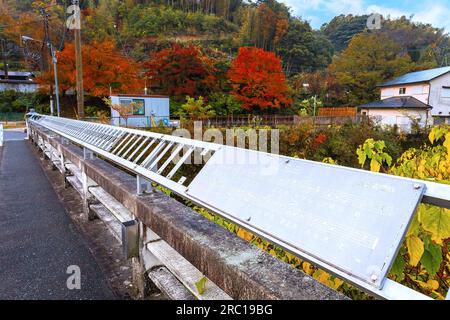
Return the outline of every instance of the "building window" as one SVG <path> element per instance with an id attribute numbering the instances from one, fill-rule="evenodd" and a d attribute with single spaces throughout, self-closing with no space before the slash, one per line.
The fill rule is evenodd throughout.
<path id="1" fill-rule="evenodd" d="M 120 99 L 120 105 L 122 106 L 129 107 L 130 109 L 130 113 L 128 114 L 137 115 L 145 115 L 145 100 L 143 99 Z"/>
<path id="2" fill-rule="evenodd" d="M 441 94 L 442 98 L 450 98 L 450 88 L 446 87 L 443 87 L 442 90 Z"/>
<path id="3" fill-rule="evenodd" d="M 145 115 L 145 100 L 143 99 L 133 99 L 133 115 Z"/>
<path id="4" fill-rule="evenodd" d="M 120 99 L 119 101 L 121 106 L 124 107 L 129 107 L 131 106 L 132 100 L 130 99 Z"/>
<path id="5" fill-rule="evenodd" d="M 399 90 L 399 94 L 401 95 L 406 94 L 406 88 L 402 87 L 404 88 L 400 88 Z"/>

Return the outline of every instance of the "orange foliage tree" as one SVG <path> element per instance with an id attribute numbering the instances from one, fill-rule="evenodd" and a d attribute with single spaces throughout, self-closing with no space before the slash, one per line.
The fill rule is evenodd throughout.
<path id="1" fill-rule="evenodd" d="M 173 44 L 171 48 L 164 49 L 156 53 L 144 64 L 147 71 L 146 75 L 149 80 L 149 84 L 152 90 L 161 94 L 171 95 L 175 98 L 184 98 L 187 96 L 195 97 L 200 96 L 208 96 L 212 89 L 217 86 L 216 69 L 214 65 L 214 60 L 205 55 L 200 49 L 194 46 L 188 46 L 184 47 L 178 44 Z"/>
<path id="2" fill-rule="evenodd" d="M 255 110 L 278 109 L 289 106 L 292 102 L 291 96 L 291 92 L 282 69 L 281 60 L 274 53 L 265 51 L 255 47 L 241 47 L 237 57 L 232 63 L 228 76 L 231 82 L 232 88 L 232 94 L 242 103 L 242 107 L 247 110 Z"/>
<path id="3" fill-rule="evenodd" d="M 140 70 L 138 64 L 120 54 L 112 41 L 105 41 L 103 42 L 94 42 L 90 44 L 86 44 L 82 45 L 83 75 L 84 89 L 88 95 L 100 97 L 109 95 L 110 89 L 116 93 L 136 93 L 143 90 L 145 83 L 138 78 Z M 67 44 L 64 50 L 58 53 L 58 73 L 60 89 L 65 91 L 76 88 L 76 75 L 75 48 L 73 44 Z M 53 82 L 53 72 L 49 71 L 37 79 L 43 89 Z"/>

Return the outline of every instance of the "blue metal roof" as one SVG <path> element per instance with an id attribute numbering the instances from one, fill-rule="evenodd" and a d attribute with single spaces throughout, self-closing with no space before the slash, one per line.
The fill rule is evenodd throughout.
<path id="1" fill-rule="evenodd" d="M 405 84 L 418 83 L 423 82 L 427 82 L 432 80 L 438 77 L 450 72 L 450 66 L 446 67 L 438 68 L 426 70 L 416 72 L 408 73 L 392 80 L 386 82 L 380 85 L 380 87 L 384 87 Z"/>

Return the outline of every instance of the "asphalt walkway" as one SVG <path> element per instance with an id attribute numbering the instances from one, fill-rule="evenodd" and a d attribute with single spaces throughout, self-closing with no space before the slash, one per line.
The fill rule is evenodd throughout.
<path id="1" fill-rule="evenodd" d="M 18 130 L 12 131 L 5 130 L 5 146 L 0 148 L 0 299 L 114 299 L 115 297 L 100 269 L 82 237 L 77 231 L 44 173 L 31 149 L 31 145 L 22 139 L 26 136 Z M 81 273 L 81 289 L 68 290 L 67 281 L 72 274 L 67 274 L 68 266 L 78 266 Z M 76 284 L 76 280 L 69 283 Z"/>

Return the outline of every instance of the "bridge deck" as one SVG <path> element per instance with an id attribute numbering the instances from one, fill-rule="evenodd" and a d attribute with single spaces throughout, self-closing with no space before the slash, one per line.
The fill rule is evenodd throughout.
<path id="1" fill-rule="evenodd" d="M 0 299 L 115 299 L 114 294 L 82 237 L 78 232 L 70 219 L 39 164 L 28 143 L 23 140 L 24 134 L 19 132 L 5 130 L 5 146 L 0 149 Z M 69 276 L 66 272 L 69 265 L 76 265 L 80 267 L 81 273 L 81 290 L 68 290 L 66 283 Z"/>

